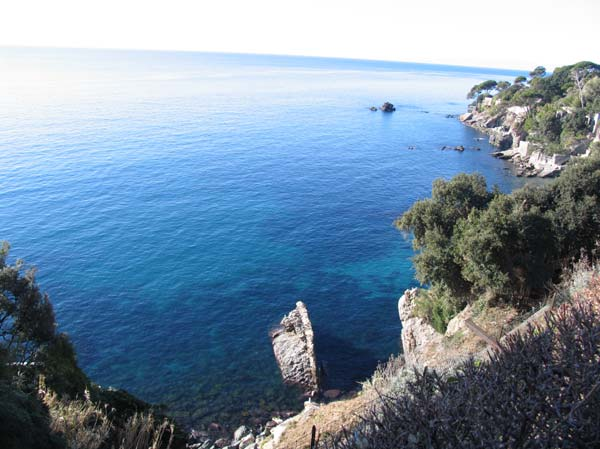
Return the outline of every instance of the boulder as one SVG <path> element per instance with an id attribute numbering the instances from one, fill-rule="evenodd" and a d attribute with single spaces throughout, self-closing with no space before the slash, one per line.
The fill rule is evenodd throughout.
<path id="1" fill-rule="evenodd" d="M 223 448 L 227 446 L 228 446 L 229 442 L 230 441 L 225 438 L 221 438 L 217 440 L 216 440 L 214 444 L 217 448 Z"/>
<path id="2" fill-rule="evenodd" d="M 384 112 L 394 112 L 396 109 L 393 104 L 389 103 L 390 102 L 386 102 L 379 108 Z"/>
<path id="3" fill-rule="evenodd" d="M 274 353 L 285 383 L 300 386 L 308 396 L 315 396 L 319 390 L 319 382 L 318 367 L 314 347 L 314 335 L 307 309 L 304 303 L 300 301 L 296 303 L 296 308 L 283 318 L 279 326 L 270 332 Z"/>
<path id="4" fill-rule="evenodd" d="M 459 120 L 463 122 L 469 121 L 473 119 L 473 115 L 470 111 L 459 116 Z"/>
<path id="5" fill-rule="evenodd" d="M 452 337 L 456 335 L 461 333 L 466 334 L 469 330 L 465 322 L 467 319 L 471 319 L 473 315 L 472 309 L 470 305 L 469 305 L 448 322 L 445 334 L 446 337 Z"/>
<path id="6" fill-rule="evenodd" d="M 234 441 L 238 441 L 242 439 L 243 437 L 249 433 L 250 433 L 250 431 L 246 426 L 242 425 L 235 430 L 234 435 Z"/>
<path id="7" fill-rule="evenodd" d="M 500 148 L 500 150 L 506 150 L 512 147 L 513 141 L 513 136 L 509 133 L 495 133 L 490 136 L 489 140 L 490 144 L 491 144 Z"/>
<path id="8" fill-rule="evenodd" d="M 255 436 L 251 433 L 242 438 L 239 442 L 239 449 L 244 449 L 249 447 L 253 445 L 255 441 Z"/>
<path id="9" fill-rule="evenodd" d="M 501 118 L 500 114 L 495 116 L 491 117 L 484 122 L 483 126 L 486 128 L 494 128 L 498 126 L 501 122 Z"/>

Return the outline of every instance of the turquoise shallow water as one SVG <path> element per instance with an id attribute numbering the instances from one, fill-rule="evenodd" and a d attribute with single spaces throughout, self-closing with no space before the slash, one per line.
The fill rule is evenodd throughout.
<path id="1" fill-rule="evenodd" d="M 348 390 L 372 371 L 377 362 L 399 351 L 400 326 L 395 303 L 406 287 L 414 285 L 410 242 L 394 229 L 391 222 L 416 200 L 429 195 L 433 179 L 476 170 L 506 191 L 521 185 L 503 162 L 490 158 L 488 143 L 475 141 L 477 133 L 445 115 L 464 112 L 466 90 L 489 77 L 511 79 L 518 73 L 482 69 L 328 59 L 186 53 L 15 49 L 0 49 L 0 208 L 1 238 L 12 242 L 12 254 L 39 266 L 39 282 L 52 298 L 61 328 L 73 338 L 81 364 L 96 383 L 126 388 L 148 400 L 167 404 L 174 415 L 191 424 L 252 418 L 265 411 L 297 407 L 297 393 L 282 386 L 267 333 L 300 298 L 307 303 L 315 328 L 318 354 L 328 369 L 327 385 Z M 367 109 L 389 99 L 398 111 L 389 115 Z M 439 151 L 443 145 L 466 146 L 466 152 Z"/>

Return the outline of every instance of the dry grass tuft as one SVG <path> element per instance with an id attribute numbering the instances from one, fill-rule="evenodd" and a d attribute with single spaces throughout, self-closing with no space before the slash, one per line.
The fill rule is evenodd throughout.
<path id="1" fill-rule="evenodd" d="M 174 433 L 174 425 L 165 419 L 162 423 L 158 424 L 152 414 L 137 413 L 128 419 L 123 429 L 119 431 L 119 437 L 120 444 L 119 449 L 158 449 L 163 448 L 167 449 L 171 447 Z M 164 445 L 165 434 L 168 430 L 169 440 Z"/>
<path id="2" fill-rule="evenodd" d="M 102 447 L 111 447 L 115 449 L 170 449 L 174 436 L 174 425 L 166 419 L 161 422 L 157 421 L 152 413 L 135 413 L 120 426 L 111 421 L 107 408 L 94 403 L 89 398 L 88 394 L 84 400 L 72 400 L 64 398 L 59 398 L 57 394 L 45 387 L 43 377 L 41 377 L 39 393 L 50 414 L 50 428 L 52 432 L 64 436 L 69 449 L 98 449 Z"/>
<path id="3" fill-rule="evenodd" d="M 51 420 L 50 424 L 50 428 L 53 433 L 61 434 L 67 442 L 69 449 L 98 449 L 109 437 L 112 426 L 104 410 L 89 401 L 60 399 L 53 391 L 44 391 L 43 397 L 43 401 L 48 408 Z"/>

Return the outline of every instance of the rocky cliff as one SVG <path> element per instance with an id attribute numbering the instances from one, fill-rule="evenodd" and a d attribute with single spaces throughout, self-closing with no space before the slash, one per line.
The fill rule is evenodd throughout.
<path id="1" fill-rule="evenodd" d="M 481 110 L 475 109 L 460 116 L 460 121 L 465 124 L 489 135 L 489 142 L 501 150 L 491 155 L 499 158 L 511 161 L 516 167 L 516 176 L 527 176 L 550 177 L 558 175 L 566 163 L 573 157 L 586 157 L 590 152 L 589 147 L 590 141 L 586 140 L 574 144 L 566 150 L 565 154 L 547 154 L 541 145 L 526 140 L 528 134 L 522 129 L 527 116 L 528 108 L 520 106 L 512 106 L 499 109 L 499 112 L 493 113 L 494 109 L 485 108 Z"/>

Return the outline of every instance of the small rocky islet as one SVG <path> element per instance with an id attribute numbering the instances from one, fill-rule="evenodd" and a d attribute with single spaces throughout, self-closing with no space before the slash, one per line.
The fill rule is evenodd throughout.
<path id="1" fill-rule="evenodd" d="M 379 110 L 386 113 L 395 112 L 396 110 L 395 106 L 391 103 L 386 101 L 378 108 L 375 106 L 371 106 L 368 110 L 375 112 Z"/>

